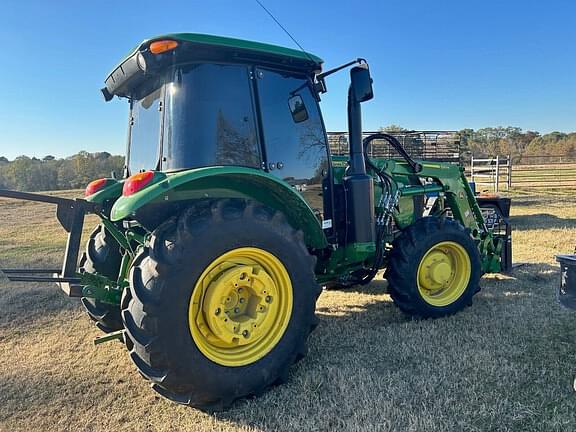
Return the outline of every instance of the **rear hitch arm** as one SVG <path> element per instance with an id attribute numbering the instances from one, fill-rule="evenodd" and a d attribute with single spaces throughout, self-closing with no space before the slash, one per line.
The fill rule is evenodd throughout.
<path id="1" fill-rule="evenodd" d="M 60 224 L 68 234 L 64 261 L 61 269 L 0 269 L 10 281 L 19 282 L 56 282 L 67 295 L 73 297 L 82 297 L 81 279 L 76 272 L 85 215 L 91 213 L 99 213 L 101 209 L 100 205 L 81 199 L 71 199 L 54 196 L 0 189 L 0 197 L 29 201 L 42 202 L 56 205 L 56 216 Z"/>

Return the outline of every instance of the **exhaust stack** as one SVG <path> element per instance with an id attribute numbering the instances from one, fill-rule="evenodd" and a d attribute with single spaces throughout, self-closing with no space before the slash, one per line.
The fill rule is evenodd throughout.
<path id="1" fill-rule="evenodd" d="M 364 151 L 362 143 L 362 130 L 361 103 L 373 98 L 372 81 L 367 64 L 364 63 L 351 69 L 351 82 L 348 93 L 348 121 L 350 156 L 347 174 L 343 179 L 347 205 L 347 243 L 369 243 L 375 241 L 375 226 L 373 184 L 372 176 L 367 175 L 364 157 Z"/>

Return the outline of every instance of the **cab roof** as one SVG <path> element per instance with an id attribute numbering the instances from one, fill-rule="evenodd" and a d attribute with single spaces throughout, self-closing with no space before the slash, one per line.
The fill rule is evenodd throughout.
<path id="1" fill-rule="evenodd" d="M 119 65 L 114 68 L 105 81 L 108 95 L 128 96 L 135 85 L 144 80 L 147 73 L 171 65 L 190 62 L 220 62 L 241 63 L 275 67 L 313 75 L 320 72 L 323 60 L 317 56 L 303 51 L 260 42 L 251 41 L 227 37 L 194 33 L 173 33 L 155 37 L 144 41 L 128 54 Z M 178 42 L 178 47 L 165 54 L 154 55 L 150 51 L 150 46 L 154 41 L 171 40 Z"/>
<path id="2" fill-rule="evenodd" d="M 174 33 L 156 37 L 142 43 L 144 44 L 149 43 L 155 40 L 162 39 L 171 39 L 190 42 L 195 44 L 210 45 L 216 48 L 229 48 L 243 50 L 248 50 L 265 54 L 289 58 L 296 60 L 304 60 L 313 63 L 319 68 L 323 62 L 321 58 L 305 51 L 259 42 L 233 38 L 227 37 L 204 34 L 192 33 Z"/>

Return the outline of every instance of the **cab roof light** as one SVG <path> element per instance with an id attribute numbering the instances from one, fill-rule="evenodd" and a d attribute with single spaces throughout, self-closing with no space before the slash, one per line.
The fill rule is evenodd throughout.
<path id="1" fill-rule="evenodd" d="M 149 49 L 152 54 L 160 54 L 174 49 L 178 46 L 178 42 L 174 40 L 157 40 L 159 41 L 155 41 L 150 44 Z"/>
<path id="2" fill-rule="evenodd" d="M 151 182 L 154 177 L 154 171 L 145 171 L 133 175 L 128 178 L 125 182 L 123 186 L 123 196 L 130 196 L 143 189 Z"/>
<path id="3" fill-rule="evenodd" d="M 105 187 L 109 179 L 103 178 L 95 180 L 94 180 L 89 183 L 86 188 L 84 194 L 86 197 L 90 196 L 94 194 Z"/>

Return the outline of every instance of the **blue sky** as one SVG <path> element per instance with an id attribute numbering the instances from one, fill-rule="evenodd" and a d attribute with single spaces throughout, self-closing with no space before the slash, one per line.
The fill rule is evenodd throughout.
<path id="1" fill-rule="evenodd" d="M 364 129 L 374 129 L 392 123 L 415 129 L 455 129 L 508 125 L 544 132 L 576 130 L 576 2 L 569 0 L 528 1 L 462 0 L 440 1 L 280 1 L 264 0 L 266 5 L 305 48 L 323 58 L 326 69 L 360 56 L 369 60 L 374 81 L 375 99 L 364 105 Z M 50 154 L 62 157 L 84 150 L 123 154 L 126 140 L 127 102 L 118 100 L 104 104 L 99 91 L 108 72 L 130 49 L 142 40 L 159 34 L 182 31 L 217 34 L 293 46 L 291 41 L 253 0 L 165 1 L 52 1 L 2 0 L 0 19 L 0 96 L 0 154 L 12 158 L 21 154 L 41 157 Z M 329 93 L 323 97 L 322 107 L 328 130 L 346 130 L 347 72 L 329 78 Z"/>

